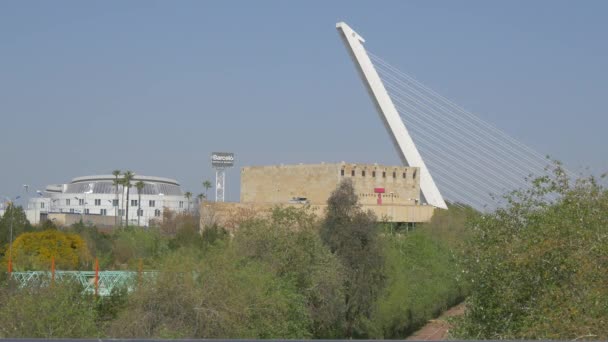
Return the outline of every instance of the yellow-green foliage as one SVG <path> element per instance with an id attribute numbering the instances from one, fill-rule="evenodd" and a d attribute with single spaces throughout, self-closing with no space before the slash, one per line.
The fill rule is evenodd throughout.
<path id="1" fill-rule="evenodd" d="M 450 249 L 447 243 L 432 236 L 431 232 L 422 227 L 417 230 L 404 234 L 385 235 L 383 239 L 383 250 L 385 254 L 385 271 L 387 284 L 376 304 L 376 308 L 372 319 L 377 330 L 376 337 L 381 338 L 404 338 L 449 307 L 463 300 L 466 291 L 462 288 L 461 272 L 457 266 L 455 255 Z"/>
<path id="2" fill-rule="evenodd" d="M 82 264 L 88 262 L 90 258 L 89 252 L 85 242 L 78 234 L 67 233 L 56 230 L 48 230 L 40 232 L 23 233 L 15 239 L 12 249 L 13 263 L 14 270 L 49 270 L 51 266 L 52 258 L 55 257 L 55 264 L 57 269 L 73 270 L 78 268 Z M 5 260 L 8 256 L 9 255 L 5 255 Z"/>
<path id="3" fill-rule="evenodd" d="M 67 282 L 58 282 L 52 287 L 33 287 L 21 289 L 7 290 L 7 284 L 2 284 L 3 288 L 0 291 L 0 338 L 94 338 L 99 337 L 99 330 L 96 320 L 97 316 L 94 298 L 82 294 L 82 288 L 75 284 Z"/>
<path id="4" fill-rule="evenodd" d="M 574 185 L 570 184 L 562 170 L 556 168 L 556 177 L 536 179 L 530 190 L 518 192 L 509 197 L 510 204 L 507 208 L 481 217 L 473 222 L 473 237 L 471 247 L 465 259 L 472 293 L 467 305 L 468 309 L 464 319 L 458 326 L 457 336 L 463 338 L 486 339 L 567 339 L 586 338 L 596 340 L 608 339 L 608 235 L 608 192 L 596 183 L 594 178 L 580 180 Z"/>

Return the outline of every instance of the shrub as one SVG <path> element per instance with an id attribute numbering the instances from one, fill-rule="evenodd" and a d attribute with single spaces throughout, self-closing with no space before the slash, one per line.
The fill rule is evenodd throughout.
<path id="1" fill-rule="evenodd" d="M 74 270 L 80 266 L 86 264 L 90 259 L 88 248 L 84 240 L 76 234 L 66 233 L 56 230 L 48 230 L 39 232 L 24 233 L 18 236 L 14 241 L 12 249 L 13 265 L 15 270 L 50 270 L 53 257 L 55 260 L 55 264 L 58 269 Z"/>
<path id="2" fill-rule="evenodd" d="M 572 185 L 564 171 L 557 165 L 553 177 L 545 177 L 534 180 L 530 189 L 516 192 L 507 197 L 509 204 L 506 208 L 484 215 L 473 221 L 472 243 L 465 260 L 472 292 L 467 305 L 468 310 L 456 333 L 462 338 L 491 339 L 505 338 L 516 339 L 570 339 L 588 337 L 597 340 L 608 338 L 608 285 L 608 192 L 599 185 L 594 178 L 581 179 Z"/>
<path id="3" fill-rule="evenodd" d="M 0 315 L 0 337 L 5 338 L 92 338 L 98 337 L 99 332 L 96 326 L 96 319 L 95 300 L 90 296 L 83 295 L 79 286 L 69 283 L 56 283 L 54 287 L 34 287 L 22 289 L 1 296 Z"/>
<path id="4" fill-rule="evenodd" d="M 344 310 L 344 294 L 342 290 L 343 279 L 343 269 L 339 261 L 322 242 L 318 233 L 318 223 L 315 215 L 308 208 L 276 207 L 268 219 L 253 219 L 242 222 L 239 229 L 235 234 L 233 246 L 241 257 L 262 263 L 273 273 L 286 281 L 293 282 L 297 290 L 304 298 L 307 311 L 311 321 L 310 329 L 314 338 L 334 338 L 340 336 Z"/>
<path id="5" fill-rule="evenodd" d="M 112 238 L 113 242 L 112 249 L 115 264 L 125 266 L 131 269 L 135 269 L 139 260 L 143 260 L 146 265 L 152 266 L 156 267 L 156 263 L 168 250 L 168 244 L 167 240 L 163 238 L 157 229 L 148 229 L 136 227 L 130 227 L 123 229 L 119 229 L 114 232 Z"/>
<path id="6" fill-rule="evenodd" d="M 181 249 L 171 254 L 165 259 L 162 269 L 156 280 L 143 287 L 132 295 L 126 309 L 113 324 L 109 331 L 110 336 L 149 338 L 305 338 L 310 336 L 307 331 L 309 324 L 302 295 L 298 294 L 293 283 L 279 278 L 258 262 L 239 259 L 234 250 L 229 248 L 223 248 L 210 251 L 205 255 L 205 260 L 201 261 L 200 252 L 189 249 Z"/>
<path id="7" fill-rule="evenodd" d="M 430 319 L 435 317 L 444 310 L 464 299 L 465 292 L 461 285 L 461 275 L 454 254 L 446 242 L 440 240 L 424 227 L 406 234 L 385 235 L 383 239 L 383 250 L 385 254 L 385 261 L 386 287 L 382 292 L 377 302 L 373 317 L 373 321 L 378 331 L 377 337 L 384 338 L 402 338 L 412 333 L 424 324 Z"/>

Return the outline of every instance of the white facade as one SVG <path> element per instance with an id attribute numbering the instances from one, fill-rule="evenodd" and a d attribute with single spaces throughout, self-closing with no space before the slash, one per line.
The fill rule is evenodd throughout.
<path id="1" fill-rule="evenodd" d="M 74 178 L 70 183 L 64 184 L 50 185 L 41 193 L 41 197 L 29 199 L 27 212 L 28 218 L 33 225 L 39 223 L 40 214 L 57 213 L 71 213 L 91 215 L 116 216 L 123 225 L 126 219 L 127 187 L 113 185 L 114 175 L 96 175 Z M 188 200 L 184 195 L 179 184 L 176 180 L 166 178 L 135 175 L 132 182 L 133 186 L 129 190 L 128 214 L 130 225 L 148 226 L 150 219 L 162 220 L 164 208 L 176 212 L 184 212 L 188 210 L 194 210 L 196 206 L 192 199 Z M 139 196 L 135 183 L 141 180 L 145 185 Z"/>

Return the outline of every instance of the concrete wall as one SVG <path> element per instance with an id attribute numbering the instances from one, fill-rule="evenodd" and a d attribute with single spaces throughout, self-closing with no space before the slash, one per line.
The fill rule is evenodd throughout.
<path id="1" fill-rule="evenodd" d="M 78 223 L 82 219 L 85 224 L 91 224 L 101 228 L 108 227 L 113 227 L 115 223 L 115 216 L 91 215 L 85 215 L 65 213 L 50 213 L 47 215 L 47 219 L 53 221 L 56 225 L 61 226 L 69 226 L 73 224 Z"/>
<path id="2" fill-rule="evenodd" d="M 303 204 L 283 204 L 261 203 L 242 203 L 202 202 L 200 209 L 200 225 L 201 229 L 212 224 L 217 224 L 230 230 L 236 229 L 243 220 L 256 217 L 264 217 L 268 215 L 272 208 L 279 205 L 283 207 L 303 207 Z M 379 221 L 394 222 L 428 222 L 431 218 L 435 209 L 434 207 L 427 205 L 362 205 L 363 210 L 370 210 L 375 213 Z M 320 218 L 323 217 L 326 211 L 327 205 L 309 205 L 310 210 Z"/>
<path id="3" fill-rule="evenodd" d="M 420 195 L 418 168 L 369 164 L 341 164 L 286 165 L 243 167 L 241 171 L 241 203 L 287 203 L 294 197 L 305 197 L 314 205 L 323 205 L 342 179 L 351 179 L 361 204 L 377 205 L 378 194 L 374 192 L 374 188 L 384 188 L 385 193 L 381 195 L 383 204 L 410 205 L 419 203 Z"/>

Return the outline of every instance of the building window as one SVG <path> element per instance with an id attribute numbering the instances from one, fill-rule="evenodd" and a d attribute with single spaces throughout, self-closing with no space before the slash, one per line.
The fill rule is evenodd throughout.
<path id="1" fill-rule="evenodd" d="M 351 176 L 353 176 L 354 178 L 355 174 L 355 170 L 352 170 L 351 172 Z"/>
<path id="2" fill-rule="evenodd" d="M 100 212 L 101 215 L 106 216 L 107 214 L 107 209 L 101 209 Z"/>
<path id="3" fill-rule="evenodd" d="M 157 208 L 154 212 L 154 216 L 156 217 L 160 217 L 161 215 L 161 211 L 158 209 Z"/>
<path id="4" fill-rule="evenodd" d="M 84 210 L 84 212 L 85 214 L 89 214 L 90 212 L 90 211 L 88 208 Z"/>
<path id="5" fill-rule="evenodd" d="M 396 178 L 396 172 L 393 172 L 393 178 Z"/>
<path id="6" fill-rule="evenodd" d="M 341 168 L 341 176 L 344 176 L 344 172 L 345 173 L 343 168 L 342 170 Z"/>
<path id="7" fill-rule="evenodd" d="M 119 203 L 119 200 L 117 199 L 113 199 L 112 202 L 113 207 L 118 207 Z"/>
<path id="8" fill-rule="evenodd" d="M 375 179 L 376 175 L 376 171 L 372 171 L 372 177 L 374 177 Z"/>
<path id="9" fill-rule="evenodd" d="M 138 209 L 137 212 L 137 216 L 141 217 L 142 215 L 143 217 L 143 209 Z"/>
<path id="10" fill-rule="evenodd" d="M 94 202 L 95 206 L 100 206 L 101 204 L 101 199 L 95 199 Z"/>
<path id="11" fill-rule="evenodd" d="M 81 205 L 81 206 L 85 204 L 85 203 L 84 199 L 79 199 L 79 205 Z"/>
<path id="12" fill-rule="evenodd" d="M 183 201 L 179 201 L 179 208 L 183 208 L 184 201 L 183 203 Z"/>
<path id="13" fill-rule="evenodd" d="M 131 200 L 131 206 L 137 206 L 137 200 Z"/>
<path id="14" fill-rule="evenodd" d="M 155 200 L 149 200 L 149 207 L 155 207 Z"/>
<path id="15" fill-rule="evenodd" d="M 402 177 L 403 178 L 405 179 L 406 178 L 406 174 L 407 173 L 403 172 Z"/>
<path id="16" fill-rule="evenodd" d="M 123 216 L 125 211 L 124 209 L 120 209 L 118 210 L 119 216 Z"/>
<path id="17" fill-rule="evenodd" d="M 366 173 L 364 169 L 362 172 L 362 177 L 365 177 Z"/>
<path id="18" fill-rule="evenodd" d="M 413 179 L 417 178 L 416 177 L 416 169 L 413 173 Z"/>
<path id="19" fill-rule="evenodd" d="M 71 213 L 74 213 L 74 208 L 72 208 L 68 211 Z"/>
<path id="20" fill-rule="evenodd" d="M 40 203 L 40 208 L 45 208 L 45 203 L 43 202 Z"/>
<path id="21" fill-rule="evenodd" d="M 385 178 L 386 178 L 386 173 L 384 170 L 382 173 L 382 177 Z"/>
<path id="22" fill-rule="evenodd" d="M 69 206 L 71 202 L 71 200 L 69 199 L 64 200 L 66 201 L 66 205 Z"/>

